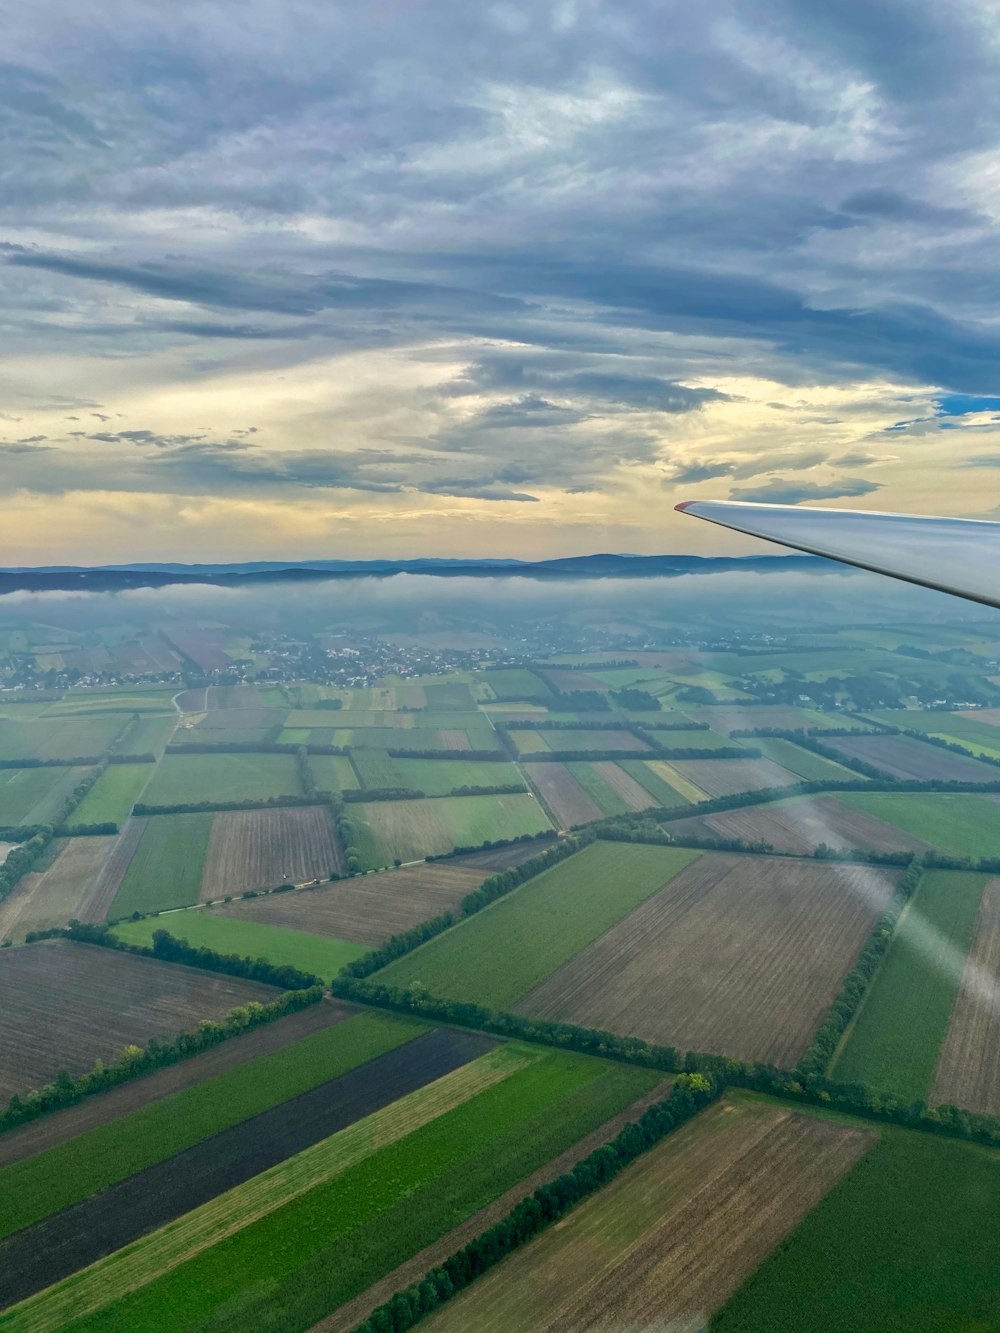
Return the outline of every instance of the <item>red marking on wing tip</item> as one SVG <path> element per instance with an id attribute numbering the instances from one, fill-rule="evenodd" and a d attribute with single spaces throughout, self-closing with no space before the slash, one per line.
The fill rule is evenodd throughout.
<path id="1" fill-rule="evenodd" d="M 695 501 L 686 501 L 676 504 L 674 507 L 676 512 L 685 512 Z"/>

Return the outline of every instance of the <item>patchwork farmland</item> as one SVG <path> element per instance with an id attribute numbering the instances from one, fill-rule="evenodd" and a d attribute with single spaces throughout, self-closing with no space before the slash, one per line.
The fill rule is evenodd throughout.
<path id="1" fill-rule="evenodd" d="M 848 759 L 861 760 L 893 779 L 926 781 L 931 779 L 969 784 L 997 782 L 1000 769 L 907 736 L 876 736 L 828 737 L 825 744 Z"/>
<path id="2" fill-rule="evenodd" d="M 0 902 L 0 938 L 22 942 L 27 933 L 64 926 L 71 919 L 87 922 L 103 922 L 111 900 L 103 889 L 102 871 L 116 841 L 114 837 L 60 838 L 53 846 L 55 853 L 52 863 L 47 869 L 25 875 L 6 899 Z"/>

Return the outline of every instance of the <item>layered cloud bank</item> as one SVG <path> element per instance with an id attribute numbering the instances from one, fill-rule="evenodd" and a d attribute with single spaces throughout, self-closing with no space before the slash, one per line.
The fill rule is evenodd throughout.
<path id="1" fill-rule="evenodd" d="M 0 99 L 6 156 L 0 227 L 6 358 L 0 373 L 0 456 L 5 484 L 4 564 L 141 559 L 471 554 L 543 557 L 583 550 L 751 550 L 754 544 L 674 520 L 672 502 L 705 496 L 990 515 L 1000 479 L 1000 330 L 996 327 L 1000 54 L 996 4 L 739 3 L 705 6 L 594 2 L 336 6 L 266 1 L 173 7 L 49 4 L 12 13 Z"/>

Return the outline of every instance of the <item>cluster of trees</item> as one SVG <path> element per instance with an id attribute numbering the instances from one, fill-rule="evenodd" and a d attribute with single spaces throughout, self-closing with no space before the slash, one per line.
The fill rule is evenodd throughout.
<path id="1" fill-rule="evenodd" d="M 955 742 L 939 737 L 908 729 L 901 729 L 904 735 L 966 757 L 972 757 L 983 763 L 998 767 L 1000 767 L 1000 759 L 983 752 L 977 752 Z"/>
<path id="2" fill-rule="evenodd" d="M 858 1009 L 891 941 L 900 913 L 919 883 L 925 866 L 920 857 L 914 855 L 889 904 L 852 969 L 847 975 L 829 1014 L 817 1032 L 810 1046 L 796 1068 L 796 1073 L 806 1078 L 825 1074 L 836 1047 Z"/>
<path id="3" fill-rule="evenodd" d="M 635 687 L 628 687 L 610 691 L 611 696 L 615 699 L 620 707 L 634 711 L 661 711 L 662 707 L 660 699 L 646 691 Z"/>
<path id="4" fill-rule="evenodd" d="M 282 743 L 272 740 L 258 741 L 190 741 L 167 744 L 166 752 L 184 754 L 207 753 L 273 753 L 296 754 L 301 747 L 294 743 Z M 345 753 L 342 749 L 336 753 Z"/>
<path id="5" fill-rule="evenodd" d="M 324 698 L 313 702 L 309 706 L 309 710 L 326 711 L 340 711 L 343 707 L 343 701 L 339 698 Z"/>
<path id="6" fill-rule="evenodd" d="M 421 799 L 427 799 L 427 793 L 420 789 L 408 788 L 358 788 L 345 790 L 341 795 L 345 803 L 355 803 L 379 801 L 395 801 Z M 452 789 L 447 795 L 453 796 L 522 794 L 527 790 L 522 783 L 507 783 L 495 785 L 465 786 Z"/>
<path id="7" fill-rule="evenodd" d="M 91 755 L 70 758 L 44 759 L 32 757 L 28 758 L 0 759 L 0 769 L 50 767 L 66 767 L 96 765 L 102 763 L 103 755 Z"/>
<path id="8" fill-rule="evenodd" d="M 513 720 L 496 723 L 497 730 L 540 730 L 549 731 L 585 729 L 589 731 L 599 730 L 630 731 L 634 730 L 633 726 L 625 717 L 611 718 L 604 718 L 600 720 L 587 720 L 585 724 L 578 720 L 562 721 L 542 717 L 536 720 Z M 608 712 L 606 704 L 602 712 Z"/>
<path id="9" fill-rule="evenodd" d="M 251 1002 L 233 1009 L 220 1022 L 202 1021 L 194 1032 L 179 1034 L 172 1042 L 151 1038 L 144 1049 L 134 1045 L 125 1048 L 121 1059 L 111 1066 L 98 1061 L 90 1072 L 74 1077 L 61 1070 L 52 1082 L 39 1089 L 20 1096 L 15 1093 L 0 1116 L 0 1132 L 32 1120 L 165 1066 L 170 1065 L 250 1029 L 270 1022 L 322 1000 L 324 992 L 321 985 L 306 989 L 292 990 L 266 1004 Z"/>
<path id="10" fill-rule="evenodd" d="M 530 1242 L 537 1234 L 565 1215 L 572 1207 L 605 1186 L 636 1159 L 711 1103 L 721 1092 L 704 1074 L 679 1075 L 668 1098 L 650 1107 L 637 1122 L 627 1125 L 615 1138 L 594 1150 L 567 1172 L 544 1185 L 522 1200 L 502 1219 L 428 1272 L 419 1283 L 395 1294 L 386 1304 L 376 1309 L 354 1333 L 404 1333 L 516 1249 Z"/>
<path id="11" fill-rule="evenodd" d="M 51 830 L 43 829 L 35 833 L 20 845 L 14 847 L 0 866 L 0 901 L 4 900 L 16 885 L 22 876 L 29 871 L 48 845 L 52 837 Z"/>
<path id="12" fill-rule="evenodd" d="M 119 826 L 111 821 L 97 823 L 74 825 L 70 827 L 63 825 L 58 826 L 53 830 L 54 836 L 60 837 L 67 836 L 113 836 L 119 832 Z"/>

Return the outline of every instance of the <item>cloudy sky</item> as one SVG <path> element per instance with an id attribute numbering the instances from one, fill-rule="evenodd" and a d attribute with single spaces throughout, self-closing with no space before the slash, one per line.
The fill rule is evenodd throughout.
<path id="1" fill-rule="evenodd" d="M 0 364 L 0 466 L 5 484 L 0 563 L 432 555 L 554 555 L 594 551 L 749 550 L 755 544 L 673 515 L 677 500 L 728 497 L 1000 517 L 1000 4 L 995 0 L 716 0 L 706 5 L 648 0 L 371 0 L 359 5 L 330 0 L 52 0 L 3 7 L 6 63 L 0 75 L 0 275 L 5 356 Z"/>

